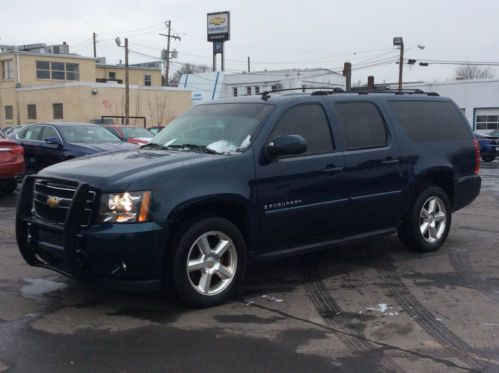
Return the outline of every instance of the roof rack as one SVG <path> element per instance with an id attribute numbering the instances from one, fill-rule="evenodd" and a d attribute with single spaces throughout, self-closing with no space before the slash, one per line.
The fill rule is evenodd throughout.
<path id="1" fill-rule="evenodd" d="M 281 92 L 286 91 L 290 91 L 303 90 L 301 91 L 310 90 L 322 90 L 320 91 L 312 92 L 312 95 L 326 94 L 330 94 L 334 92 L 343 92 L 345 91 L 341 88 L 323 87 L 299 87 L 295 88 L 289 88 L 279 89 L 268 91 L 262 91 L 261 96 L 262 100 L 266 100 L 270 97 L 270 93 Z M 331 92 L 329 93 L 317 93 L 319 92 Z M 324 90 L 329 90 L 327 91 L 322 91 Z"/>
<path id="2" fill-rule="evenodd" d="M 360 95 L 365 94 L 389 94 L 402 95 L 407 94 L 405 95 L 419 94 L 431 96 L 438 96 L 440 95 L 436 92 L 426 92 L 422 90 L 418 89 L 405 89 L 401 90 L 395 89 L 377 89 L 379 90 L 373 89 L 375 90 L 363 90 L 351 91 L 348 93 L 356 93 Z"/>

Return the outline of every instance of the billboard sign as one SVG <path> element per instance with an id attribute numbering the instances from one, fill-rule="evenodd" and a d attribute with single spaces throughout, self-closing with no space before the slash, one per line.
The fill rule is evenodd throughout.
<path id="1" fill-rule="evenodd" d="M 230 39 L 230 11 L 226 11 L 222 12 L 208 13 L 207 16 L 207 33 L 208 41 L 226 41 Z"/>

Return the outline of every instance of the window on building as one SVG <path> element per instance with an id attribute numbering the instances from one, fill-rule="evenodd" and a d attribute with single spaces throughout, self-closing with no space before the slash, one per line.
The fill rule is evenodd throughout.
<path id="1" fill-rule="evenodd" d="M 28 104 L 27 106 L 28 120 L 36 120 L 37 118 L 37 111 L 36 104 Z"/>
<path id="2" fill-rule="evenodd" d="M 259 94 L 260 92 L 260 87 L 259 86 L 255 86 L 255 88 L 254 86 L 255 94 Z"/>
<path id="3" fill-rule="evenodd" d="M 56 80 L 65 80 L 65 64 L 63 63 L 55 62 L 51 62 L 51 79 Z"/>
<path id="4" fill-rule="evenodd" d="M 269 142 L 275 140 L 276 137 L 284 135 L 300 135 L 305 139 L 307 146 L 306 154 L 328 152 L 333 151 L 333 146 L 330 129 L 330 126 L 322 106 L 318 104 L 301 104 L 293 107 L 287 110 L 279 120 L 270 137 Z"/>
<path id="5" fill-rule="evenodd" d="M 36 75 L 37 79 L 67 80 L 72 81 L 79 81 L 79 64 L 71 63 L 56 62 L 42 61 L 36 61 Z"/>
<path id="6" fill-rule="evenodd" d="M 36 75 L 37 79 L 50 79 L 50 62 L 46 61 L 36 61 Z"/>
<path id="7" fill-rule="evenodd" d="M 144 78 L 144 85 L 147 86 L 151 86 L 151 75 L 145 75 Z"/>
<path id="8" fill-rule="evenodd" d="M 247 95 L 251 95 L 252 93 L 252 88 L 251 86 L 247 86 L 246 89 L 246 93 Z"/>
<path id="9" fill-rule="evenodd" d="M 478 115 L 476 118 L 476 129 L 479 130 L 494 130 L 499 128 L 499 116 L 497 115 Z"/>
<path id="10" fill-rule="evenodd" d="M 109 72 L 109 79 L 111 80 L 115 80 L 116 78 L 116 73 L 114 72 Z"/>
<path id="11" fill-rule="evenodd" d="M 66 68 L 66 80 L 70 80 L 77 81 L 79 80 L 79 64 L 71 63 L 67 63 L 65 64 Z"/>
<path id="12" fill-rule="evenodd" d="M 53 119 L 63 119 L 63 104 L 61 103 L 54 103 L 53 106 Z"/>
<path id="13" fill-rule="evenodd" d="M 341 123 L 346 143 L 347 149 L 350 150 L 378 147 L 386 145 L 388 141 L 388 136 L 383 118 L 374 104 L 359 102 L 357 103 L 337 103 L 335 106 L 336 113 Z"/>
<path id="14" fill-rule="evenodd" d="M 2 69 L 2 79 L 5 80 L 12 80 L 13 78 L 13 61 L 11 58 L 10 60 L 6 60 L 2 61 L 1 65 Z"/>
<path id="15" fill-rule="evenodd" d="M 271 85 L 271 91 L 276 91 L 282 89 L 282 84 L 278 83 Z"/>
<path id="16" fill-rule="evenodd" d="M 5 111 L 5 119 L 8 120 L 13 120 L 13 107 L 12 105 L 8 105 L 4 107 Z"/>
<path id="17" fill-rule="evenodd" d="M 237 87 L 233 87 L 233 96 L 236 97 L 238 96 L 238 89 Z"/>

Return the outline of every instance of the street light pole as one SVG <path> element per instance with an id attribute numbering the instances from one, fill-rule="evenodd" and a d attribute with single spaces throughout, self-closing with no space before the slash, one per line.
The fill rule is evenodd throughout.
<path id="1" fill-rule="evenodd" d="M 129 125 L 129 119 L 130 115 L 129 108 L 129 64 L 128 60 L 129 56 L 128 42 L 128 38 L 124 38 L 125 44 L 125 125 Z"/>
<path id="2" fill-rule="evenodd" d="M 399 71 L 398 91 L 400 92 L 402 91 L 403 71 L 404 51 L 404 45 L 403 38 L 401 37 L 394 37 L 393 40 L 393 45 L 395 46 L 399 46 L 400 50 Z"/>

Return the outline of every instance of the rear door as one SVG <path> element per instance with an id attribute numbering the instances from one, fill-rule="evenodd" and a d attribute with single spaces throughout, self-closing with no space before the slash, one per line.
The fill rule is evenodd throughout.
<path id="1" fill-rule="evenodd" d="M 289 243 L 302 243 L 319 240 L 325 237 L 333 236 L 342 229 L 344 213 L 348 202 L 347 196 L 344 158 L 341 153 L 336 152 L 330 126 L 322 100 L 295 105 L 288 108 L 270 125 L 273 129 L 265 144 L 272 142 L 279 135 L 301 135 L 307 143 L 307 151 L 303 154 L 279 157 L 256 164 L 258 203 L 261 219 L 261 242 L 266 251 L 274 251 Z"/>
<path id="2" fill-rule="evenodd" d="M 41 154 L 40 141 L 41 138 L 42 126 L 38 125 L 34 125 L 26 128 L 16 135 L 19 142 L 23 146 L 24 150 L 25 163 L 27 172 L 35 173 L 39 171 L 41 162 L 40 158 Z"/>
<path id="3" fill-rule="evenodd" d="M 400 217 L 402 209 L 402 194 L 405 184 L 400 165 L 400 152 L 398 144 L 394 135 L 376 103 L 369 101 L 336 101 L 330 100 L 330 104 L 336 118 L 345 150 L 345 156 L 346 168 L 349 180 L 349 196 L 351 200 L 352 209 L 346 217 L 351 223 L 352 231 L 359 232 L 385 228 L 394 226 Z"/>

